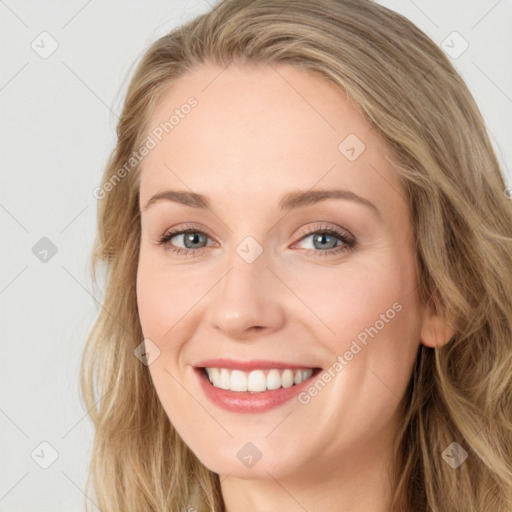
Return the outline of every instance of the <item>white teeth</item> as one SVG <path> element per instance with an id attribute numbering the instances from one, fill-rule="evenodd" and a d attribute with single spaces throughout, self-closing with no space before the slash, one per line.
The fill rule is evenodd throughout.
<path id="1" fill-rule="evenodd" d="M 218 386 L 217 385 L 214 380 L 214 385 L 221 388 L 226 390 L 230 389 L 230 374 L 228 370 L 223 368 L 220 372 L 220 378 L 219 376 Z"/>
<path id="2" fill-rule="evenodd" d="M 261 392 L 266 390 L 266 377 L 263 371 L 259 370 L 254 370 L 249 373 L 247 387 L 248 391 L 255 392 Z"/>
<path id="3" fill-rule="evenodd" d="M 281 386 L 281 379 L 279 370 L 275 369 L 271 369 L 267 375 L 267 381 L 266 386 L 268 390 L 272 390 L 279 389 Z"/>
<path id="4" fill-rule="evenodd" d="M 283 388 L 287 388 L 292 386 L 294 382 L 294 375 L 292 370 L 289 369 L 285 369 L 281 377 L 282 383 Z"/>
<path id="5" fill-rule="evenodd" d="M 224 368 L 205 368 L 209 379 L 213 386 L 222 389 L 241 392 L 248 391 L 254 393 L 262 392 L 268 390 L 275 390 L 282 387 L 287 388 L 300 383 L 310 378 L 313 373 L 313 369 L 301 369 L 295 370 L 289 369 L 281 370 L 277 369 L 263 370 L 254 370 L 248 373 L 240 370 L 231 370 Z"/>
<path id="6" fill-rule="evenodd" d="M 247 378 L 246 374 L 242 371 L 238 370 L 232 370 L 231 374 L 230 387 L 231 391 L 247 391 Z"/>

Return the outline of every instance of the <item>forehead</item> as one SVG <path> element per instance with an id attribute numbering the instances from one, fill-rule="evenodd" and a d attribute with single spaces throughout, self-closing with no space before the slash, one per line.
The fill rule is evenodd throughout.
<path id="1" fill-rule="evenodd" d="M 390 151 L 379 132 L 366 122 L 337 85 L 318 74 L 299 69 L 286 64 L 249 66 L 231 65 L 225 69 L 206 63 L 175 81 L 162 96 L 150 119 L 147 135 L 155 140 L 155 146 L 143 160 L 140 187 L 141 204 L 151 195 L 167 187 L 207 192 L 240 195 L 241 187 L 251 193 L 239 199 L 241 203 L 259 197 L 267 197 L 271 190 L 282 191 L 301 188 L 344 186 L 365 197 L 382 194 L 383 186 L 399 189 L 398 179 L 384 158 Z"/>

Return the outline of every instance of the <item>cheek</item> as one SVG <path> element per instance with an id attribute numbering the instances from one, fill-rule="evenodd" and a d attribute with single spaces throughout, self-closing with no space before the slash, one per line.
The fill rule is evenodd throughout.
<path id="1" fill-rule="evenodd" d="M 326 325 L 334 336 L 342 339 L 354 336 L 368 327 L 379 321 L 382 314 L 391 319 L 400 316 L 397 312 L 400 307 L 397 302 L 405 308 L 406 304 L 414 306 L 414 294 L 410 294 L 414 287 L 414 273 L 406 262 L 377 261 L 377 257 L 373 262 L 363 262 L 346 270 L 341 266 L 331 272 L 321 270 L 310 273 L 308 280 L 299 282 L 297 276 L 294 278 L 297 282 L 296 290 L 300 287 L 298 294 Z"/>
<path id="2" fill-rule="evenodd" d="M 155 262 L 155 258 L 143 251 L 140 255 L 137 276 L 137 302 L 140 321 L 144 336 L 157 342 L 162 340 L 179 318 L 181 309 L 188 302 L 187 298 L 190 287 L 185 286 L 186 280 L 178 272 L 172 280 L 165 270 Z"/>
<path id="3" fill-rule="evenodd" d="M 182 267 L 169 268 L 158 254 L 143 250 L 140 255 L 136 282 L 138 313 L 144 339 L 149 339 L 160 349 L 160 357 L 151 365 L 151 369 L 164 368 L 172 369 L 180 364 L 180 357 L 183 353 L 183 348 L 187 346 L 186 342 L 190 338 L 192 326 L 196 326 L 201 318 L 201 299 L 205 296 L 212 284 L 211 279 L 204 273 L 200 276 Z"/>
<path id="4" fill-rule="evenodd" d="M 400 388 L 406 385 L 419 342 L 421 316 L 415 289 L 415 270 L 413 254 L 390 252 L 360 260 L 357 265 L 341 267 L 332 272 L 319 271 L 310 275 L 307 282 L 303 281 L 295 289 L 317 318 L 311 315 L 311 325 L 315 325 L 319 335 L 315 337 L 332 355 L 333 361 L 339 356 L 343 357 L 351 370 L 369 368 L 387 381 Z"/>
<path id="5" fill-rule="evenodd" d="M 177 272 L 171 280 L 170 275 L 164 276 L 165 272 L 161 265 L 155 263 L 155 257 L 143 251 L 140 256 L 137 277 L 137 302 L 140 321 L 144 338 L 152 341 L 160 350 L 159 355 L 148 368 L 156 391 L 167 414 L 175 426 L 192 421 L 182 412 L 190 410 L 186 406 L 188 397 L 178 383 L 179 377 L 177 362 L 183 343 L 180 338 L 187 339 L 180 330 L 186 322 L 178 322 L 190 308 L 187 296 L 187 277 L 182 277 L 182 273 Z M 177 415 L 176 411 L 183 411 Z"/>

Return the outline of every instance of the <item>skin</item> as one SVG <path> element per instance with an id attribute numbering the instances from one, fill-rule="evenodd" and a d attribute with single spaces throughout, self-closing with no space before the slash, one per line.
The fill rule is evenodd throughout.
<path id="1" fill-rule="evenodd" d="M 359 115 L 336 85 L 315 74 L 286 65 L 230 66 L 224 70 L 208 63 L 180 78 L 165 92 L 150 121 L 148 133 L 194 95 L 199 104 L 144 158 L 140 184 L 141 242 L 137 281 L 138 306 L 143 333 L 161 352 L 149 368 L 158 396 L 180 436 L 207 468 L 221 475 L 222 492 L 228 511 L 388 511 L 391 495 L 389 476 L 392 445 L 400 419 L 397 408 L 408 384 L 419 345 L 440 346 L 453 334 L 443 321 L 419 303 L 413 235 L 405 195 L 390 164 L 384 158 L 391 153 L 381 136 Z M 272 359 L 326 369 L 350 348 L 353 340 L 367 327 L 373 326 L 395 302 L 403 307 L 306 406 L 294 399 L 266 413 L 242 414 L 223 410 L 206 399 L 191 366 L 207 358 Z M 372 202 L 380 212 L 351 200 L 331 199 L 286 212 L 277 211 L 278 201 L 285 192 L 318 189 L 346 189 Z M 339 229 L 357 239 L 354 248 L 329 255 L 306 229 L 321 231 L 325 226 Z M 168 189 L 192 191 L 208 196 L 212 208 L 203 210 L 169 201 L 156 202 L 145 209 L 146 202 L 155 194 Z M 172 254 L 170 247 L 185 248 L 184 235 L 176 235 L 163 247 L 157 240 L 171 228 L 191 225 L 208 238 L 189 249 L 190 255 Z M 350 134 L 355 134 L 367 148 L 352 162 L 337 147 Z M 235 249 L 248 236 L 255 238 L 263 252 L 253 263 L 246 262 Z M 249 441 L 263 454 L 260 460 L 249 469 L 235 455 Z M 336 237 L 328 249 L 345 244 Z"/>

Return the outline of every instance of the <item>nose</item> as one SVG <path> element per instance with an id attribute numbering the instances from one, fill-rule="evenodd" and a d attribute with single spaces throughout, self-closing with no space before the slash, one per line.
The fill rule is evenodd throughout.
<path id="1" fill-rule="evenodd" d="M 204 320 L 209 323 L 209 327 L 216 330 L 225 337 L 241 341 L 269 334 L 280 329 L 285 321 L 284 304 L 286 297 L 286 288 L 269 266 L 270 262 L 264 251 L 255 261 L 249 262 L 234 251 L 233 257 L 229 261 L 229 267 L 220 281 L 210 293 L 210 300 Z"/>

